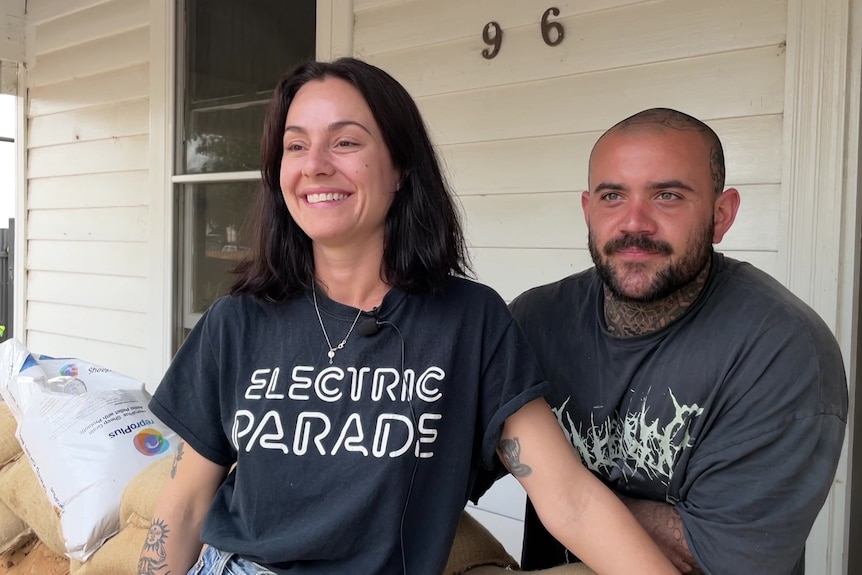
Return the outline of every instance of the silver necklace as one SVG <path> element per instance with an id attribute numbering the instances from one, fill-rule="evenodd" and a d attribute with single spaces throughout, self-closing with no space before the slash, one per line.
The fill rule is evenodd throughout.
<path id="1" fill-rule="evenodd" d="M 360 308 L 358 312 L 345 336 L 336 346 L 332 346 L 330 339 L 327 333 L 320 313 L 316 296 L 316 292 L 314 283 L 312 283 L 312 291 L 315 310 L 324 336 L 329 349 L 327 353 L 329 360 L 329 364 L 332 365 L 336 351 L 343 349 L 357 322 L 362 312 Z"/>

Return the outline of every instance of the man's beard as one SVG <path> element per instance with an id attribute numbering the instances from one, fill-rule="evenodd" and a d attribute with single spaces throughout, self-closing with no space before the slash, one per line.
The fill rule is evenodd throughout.
<path id="1" fill-rule="evenodd" d="M 601 252 L 597 247 L 592 232 L 588 233 L 588 245 L 591 256 L 599 276 L 616 299 L 629 303 L 651 303 L 664 299 L 691 282 L 711 259 L 714 224 L 711 220 L 693 236 L 681 259 L 676 262 L 670 262 L 655 272 L 647 287 L 634 294 L 625 288 L 624 283 L 625 276 L 620 273 L 619 267 L 623 266 L 635 271 L 647 269 L 645 264 L 627 263 L 616 268 L 606 259 L 620 250 L 628 248 L 637 248 L 667 256 L 674 254 L 673 247 L 666 242 L 653 240 L 643 235 L 625 235 L 607 242 Z"/>

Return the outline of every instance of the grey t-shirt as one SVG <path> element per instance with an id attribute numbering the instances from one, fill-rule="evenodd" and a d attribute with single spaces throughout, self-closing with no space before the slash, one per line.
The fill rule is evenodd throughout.
<path id="1" fill-rule="evenodd" d="M 715 254 L 708 283 L 696 303 L 683 317 L 663 329 L 642 337 L 615 337 L 606 330 L 603 315 L 603 287 L 593 269 L 524 293 L 510 307 L 536 352 L 553 391 L 547 397 L 561 425 L 589 468 L 620 494 L 674 504 L 682 517 L 691 552 L 707 574 L 767 573 L 774 574 L 802 573 L 805 540 L 831 485 L 842 446 L 848 402 L 845 374 L 839 348 L 828 328 L 812 310 L 771 277 L 749 265 Z M 523 567 L 533 569 L 566 563 L 566 552 L 543 528 L 531 509 L 527 511 Z"/>
<path id="2" fill-rule="evenodd" d="M 459 517 L 480 466 L 491 466 L 504 420 L 528 402 L 543 395 L 547 387 L 532 353 L 501 298 L 492 289 L 467 280 L 451 278 L 435 296 L 409 295 L 394 289 L 387 294 L 378 312 L 380 331 L 365 335 L 356 328 L 330 366 L 325 341 L 310 295 L 276 305 L 245 296 L 225 297 L 215 303 L 197 325 L 168 370 L 151 403 L 154 413 L 203 456 L 223 466 L 238 464 L 218 490 L 201 532 L 203 541 L 219 549 L 236 553 L 282 574 L 397 574 L 440 574 L 446 562 Z M 358 311 L 327 298 L 318 290 L 321 317 L 334 344 L 346 334 Z"/>

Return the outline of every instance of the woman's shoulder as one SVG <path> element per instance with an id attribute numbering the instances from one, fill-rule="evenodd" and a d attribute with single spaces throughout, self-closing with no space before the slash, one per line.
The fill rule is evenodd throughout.
<path id="1" fill-rule="evenodd" d="M 205 312 L 204 316 L 208 322 L 216 322 L 220 323 L 240 321 L 246 318 L 250 319 L 262 315 L 272 314 L 278 308 L 288 305 L 292 302 L 281 303 L 268 301 L 248 294 L 228 294 L 218 297 Z"/>
<path id="2" fill-rule="evenodd" d="M 448 294 L 452 297 L 458 297 L 473 301 L 487 301 L 495 304 L 499 303 L 503 303 L 503 298 L 493 287 L 470 278 L 451 276 L 447 281 L 444 287 L 444 293 Z"/>

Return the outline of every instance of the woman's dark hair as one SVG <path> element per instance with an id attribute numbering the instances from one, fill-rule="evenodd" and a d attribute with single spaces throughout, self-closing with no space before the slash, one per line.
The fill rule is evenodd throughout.
<path id="1" fill-rule="evenodd" d="M 264 125 L 261 148 L 262 183 L 250 229 L 254 236 L 252 254 L 234 270 L 239 276 L 230 290 L 232 294 L 245 293 L 273 301 L 280 301 L 297 296 L 311 288 L 314 276 L 314 266 L 311 240 L 294 221 L 285 204 L 279 184 L 285 122 L 289 107 L 300 88 L 309 82 L 332 78 L 342 79 L 352 85 L 361 93 L 380 129 L 394 165 L 401 173 L 400 190 L 396 193 L 386 216 L 382 276 L 390 285 L 411 293 L 428 293 L 441 286 L 448 274 L 466 276 L 470 269 L 463 233 L 454 200 L 443 175 L 422 118 L 414 101 L 403 86 L 381 69 L 353 58 L 342 58 L 332 62 L 307 62 L 297 67 L 280 81 L 269 104 Z"/>

